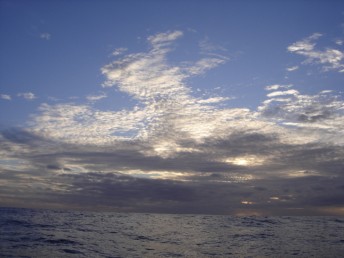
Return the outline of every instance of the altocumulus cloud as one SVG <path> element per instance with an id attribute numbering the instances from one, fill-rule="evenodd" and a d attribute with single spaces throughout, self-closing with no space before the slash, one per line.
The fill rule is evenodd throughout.
<path id="1" fill-rule="evenodd" d="M 175 42 L 184 35 L 182 31 L 171 31 L 147 37 L 149 48 L 144 52 L 124 54 L 124 48 L 115 56 L 116 60 L 102 67 L 101 71 L 105 78 L 103 87 L 115 88 L 132 97 L 137 103 L 133 108 L 116 111 L 103 111 L 95 108 L 91 103 L 80 105 L 70 103 L 53 105 L 41 104 L 38 113 L 32 117 L 30 128 L 5 130 L 1 134 L 1 199 L 3 204 L 24 205 L 28 199 L 35 200 L 38 206 L 68 207 L 125 211 L 238 214 L 307 214 L 316 212 L 322 214 L 329 210 L 339 213 L 344 205 L 344 159 L 343 137 L 344 103 L 340 96 L 330 91 L 323 91 L 313 95 L 306 95 L 288 85 L 275 84 L 266 87 L 267 97 L 256 110 L 223 107 L 222 103 L 231 100 L 225 96 L 196 98 L 187 82 L 190 78 L 204 74 L 209 70 L 230 61 L 227 57 L 217 53 L 208 54 L 218 48 L 207 48 L 207 55 L 194 62 L 169 63 L 168 56 L 176 47 Z M 314 36 L 291 46 L 290 51 L 307 55 L 315 49 L 313 41 L 321 35 Z M 105 95 L 88 95 L 90 101 L 100 101 Z M 334 68 L 339 63 L 328 63 Z"/>

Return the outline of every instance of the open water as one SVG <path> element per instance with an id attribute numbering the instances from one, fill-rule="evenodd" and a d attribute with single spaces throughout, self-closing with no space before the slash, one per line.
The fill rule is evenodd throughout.
<path id="1" fill-rule="evenodd" d="M 5 208 L 0 208 L 0 257 L 322 257 L 344 257 L 344 218 L 326 217 L 243 217 L 200 215 L 127 214 L 123 213 L 99 212 L 74 212 L 50 210 L 40 210 Z"/>

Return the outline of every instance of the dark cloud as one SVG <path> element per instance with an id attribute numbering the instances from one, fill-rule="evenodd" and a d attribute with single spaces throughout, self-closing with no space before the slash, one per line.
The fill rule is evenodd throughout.
<path id="1" fill-rule="evenodd" d="M 3 137 L 11 142 L 15 143 L 28 145 L 33 146 L 35 146 L 37 142 L 39 142 L 43 140 L 42 137 L 40 137 L 30 132 L 16 128 L 12 128 L 3 131 L 2 134 Z"/>
<path id="2" fill-rule="evenodd" d="M 343 176 L 343 147 L 320 144 L 299 145 L 282 143 L 276 135 L 267 135 L 256 133 L 235 133 L 226 138 L 214 141 L 210 139 L 201 143 L 183 141 L 182 146 L 197 148 L 198 152 L 179 152 L 173 156 L 164 158 L 157 156 L 144 154 L 150 147 L 148 143 L 140 142 L 123 142 L 117 146 L 85 146 L 55 142 L 21 130 L 2 132 L 1 142 L 8 146 L 8 155 L 12 158 L 19 158 L 31 165 L 18 170 L 1 169 L 1 179 L 7 182 L 2 188 L 1 195 L 3 205 L 10 203 L 22 206 L 30 205 L 46 207 L 58 207 L 86 209 L 99 209 L 119 211 L 152 212 L 232 214 L 239 214 L 253 210 L 260 213 L 283 214 L 311 214 L 314 208 L 321 208 L 327 206 L 336 207 L 344 205 Z M 152 179 L 122 174 L 131 169 L 139 169 L 146 172 L 155 171 L 183 172 L 182 180 Z M 267 156 L 269 161 L 260 165 L 242 166 L 222 162 L 221 158 L 257 154 Z M 250 174 L 258 178 L 239 180 L 232 179 Z M 300 171 L 297 178 L 287 173 Z M 74 167 L 82 167 L 86 172 L 76 171 Z M 13 146 L 22 146 L 19 150 L 14 148 Z M 300 207 L 304 208 L 301 213 Z"/>
<path id="3" fill-rule="evenodd" d="M 282 143 L 277 136 L 254 133 L 244 134 L 235 133 L 224 139 L 208 140 L 201 143 L 192 142 L 182 143 L 184 147 L 196 148 L 198 152 L 180 152 L 170 157 L 165 158 L 155 155 L 145 155 L 150 147 L 147 143 L 123 142 L 115 146 L 76 145 L 56 142 L 37 136 L 26 131 L 17 130 L 10 133 L 6 131 L 2 133 L 1 143 L 5 146 L 9 146 L 7 154 L 13 158 L 19 158 L 29 161 L 34 167 L 51 170 L 63 169 L 71 172 L 70 166 L 62 164 L 64 159 L 68 159 L 69 165 L 79 165 L 92 171 L 117 171 L 125 169 L 139 169 L 143 171 L 171 171 L 203 173 L 229 173 L 233 172 L 252 173 L 256 171 L 266 170 L 266 174 L 273 174 L 280 170 L 294 170 L 315 171 L 324 175 L 343 173 L 344 165 L 344 147 L 325 144 L 292 144 Z M 242 155 L 260 155 L 268 157 L 269 161 L 261 165 L 246 167 L 225 162 L 223 158 L 244 156 Z M 22 147 L 13 151 L 13 145 L 18 145 Z"/>

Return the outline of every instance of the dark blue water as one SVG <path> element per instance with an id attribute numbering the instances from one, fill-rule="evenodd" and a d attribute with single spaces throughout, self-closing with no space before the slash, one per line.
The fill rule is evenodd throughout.
<path id="1" fill-rule="evenodd" d="M 195 215 L 127 214 L 123 213 L 97 212 L 68 212 L 64 211 L 0 208 L 0 257 L 322 257 L 344 257 L 344 218 L 326 217 L 243 217 Z"/>

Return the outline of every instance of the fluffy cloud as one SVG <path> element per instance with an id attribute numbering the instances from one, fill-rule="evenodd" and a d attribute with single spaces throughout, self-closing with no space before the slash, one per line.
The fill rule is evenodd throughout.
<path id="1" fill-rule="evenodd" d="M 316 33 L 306 38 L 293 44 L 287 47 L 289 52 L 295 53 L 306 57 L 305 63 L 315 63 L 322 64 L 325 71 L 332 70 L 336 70 L 340 72 L 344 72 L 344 65 L 342 61 L 344 58 L 344 52 L 337 49 L 329 48 L 324 49 L 326 50 L 320 50 L 316 49 L 316 44 L 314 41 L 321 37 L 323 35 Z"/>

